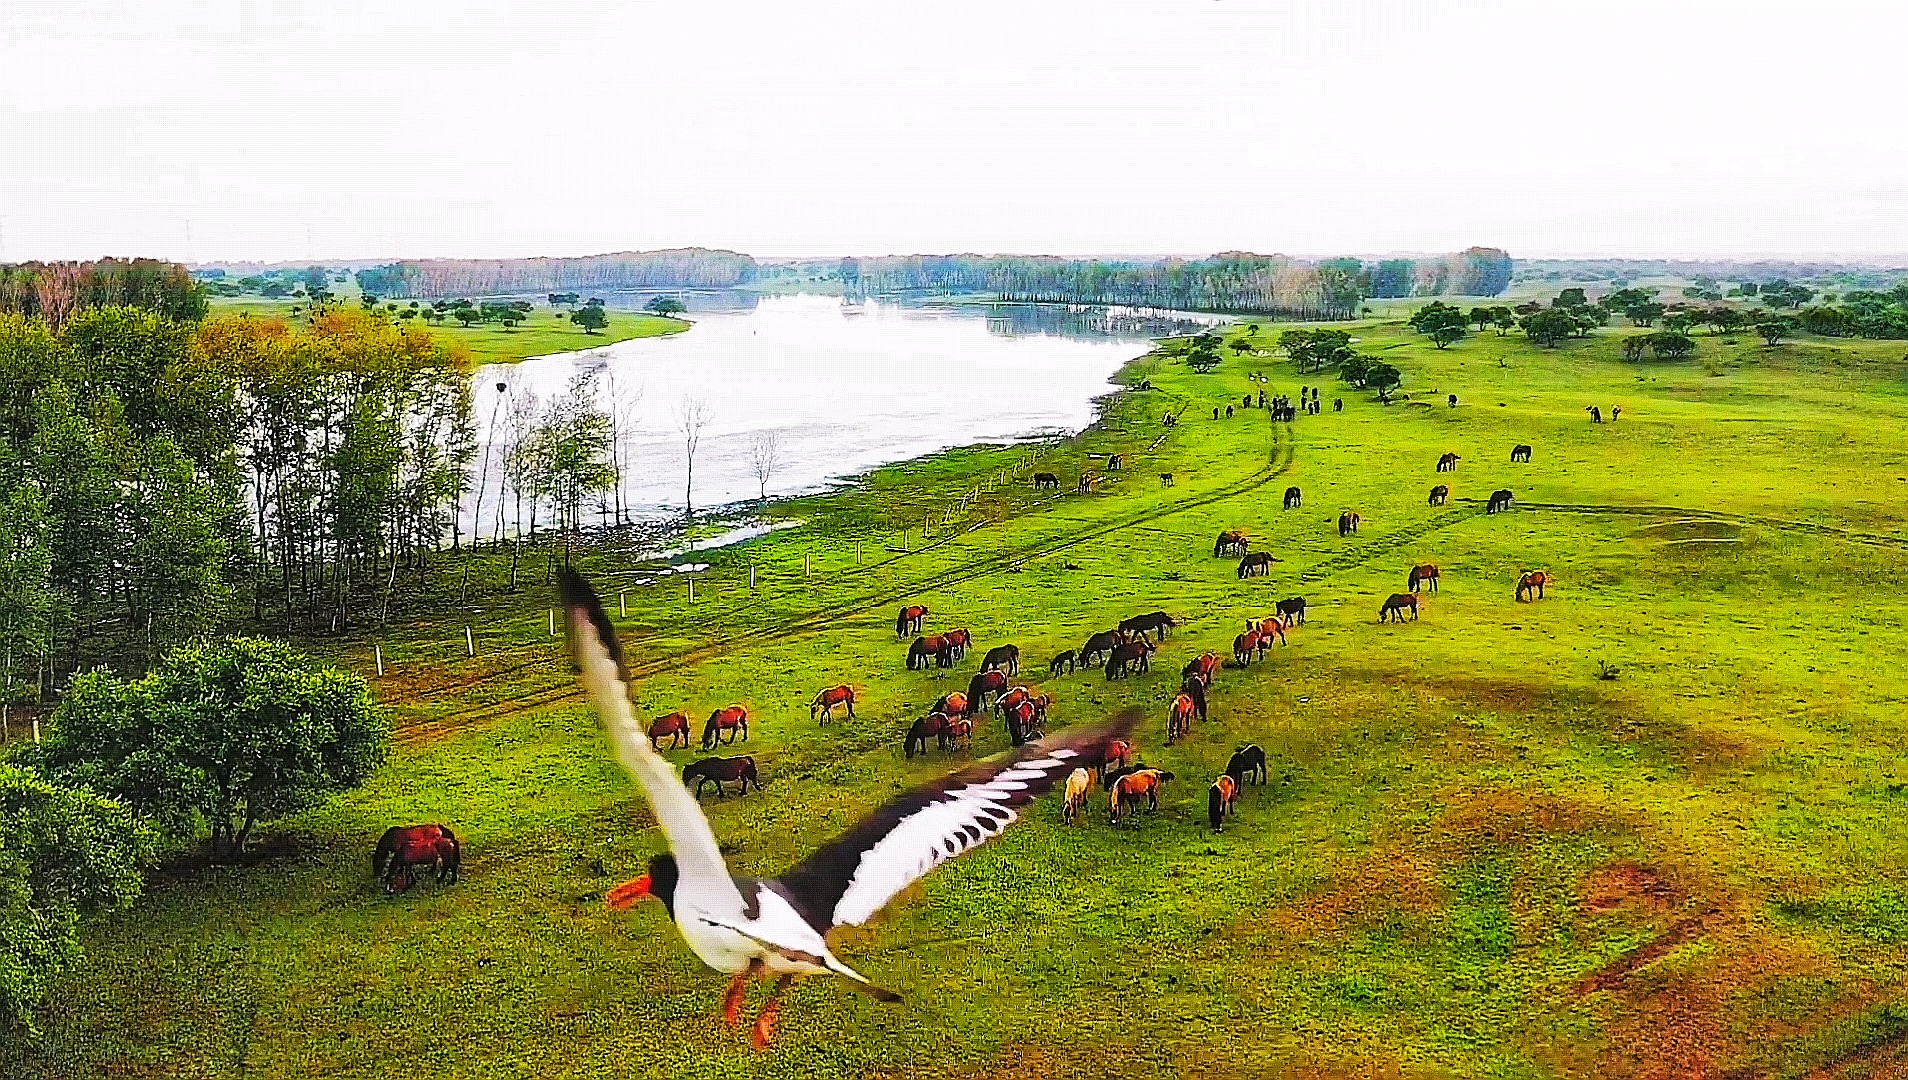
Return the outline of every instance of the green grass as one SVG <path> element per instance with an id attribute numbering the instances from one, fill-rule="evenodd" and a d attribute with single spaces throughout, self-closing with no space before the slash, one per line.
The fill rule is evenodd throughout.
<path id="1" fill-rule="evenodd" d="M 1613 333 L 1547 351 L 1489 333 L 1437 352 L 1395 323 L 1359 325 L 1361 346 L 1403 369 L 1412 398 L 1387 407 L 1328 381 L 1325 414 L 1274 427 L 1257 410 L 1215 423 L 1210 410 L 1271 374 L 1278 390 L 1313 382 L 1276 355 L 1232 357 L 1208 377 L 1150 356 L 1128 370 L 1162 389 L 1119 396 L 1093 431 L 1039 448 L 972 448 L 878 471 L 853 490 L 776 507 L 804 524 L 710 556 L 693 605 L 668 577 L 642 586 L 628 552 L 595 550 L 581 560 L 620 614 L 643 715 L 749 702 L 767 793 L 708 805 L 739 873 L 774 874 L 895 792 L 952 764 L 899 755 L 906 722 L 973 672 L 907 674 L 891 620 L 903 598 L 932 606 L 931 627 L 971 626 L 980 645 L 1017 641 L 1063 724 L 1143 707 L 1142 756 L 1179 773 L 1160 812 L 1110 829 L 1102 805 L 1071 829 L 1048 798 L 997 843 L 942 869 L 836 947 L 851 964 L 909 997 L 893 1007 L 814 981 L 792 993 L 781 1047 L 759 1057 L 712 1019 L 724 978 L 701 968 L 655 905 L 614 916 L 599 901 L 662 844 L 645 804 L 612 761 L 548 631 L 539 558 L 521 595 L 499 597 L 508 561 L 487 551 L 471 567 L 482 611 L 456 605 L 453 574 L 407 623 L 380 637 L 388 674 L 374 682 L 402 725 L 393 761 L 364 788 L 288 824 L 298 852 L 261 865 L 157 881 L 135 911 L 90 926 L 87 962 L 56 995 L 44 1047 L 0 1055 L 0 1073 L 25 1076 L 670 1076 L 1602 1076 L 1867 1074 L 1901 1053 L 1908 956 L 1908 733 L 1901 716 L 1908 617 L 1893 597 L 1908 565 L 1908 369 L 1900 343 L 1702 343 L 1689 363 L 1624 365 Z M 1178 666 L 1293 594 L 1310 598 L 1310 622 L 1262 664 L 1219 674 L 1210 718 L 1180 747 L 1161 746 Z M 449 821 L 467 838 L 466 882 L 387 900 L 365 876 L 370 843 L 389 823 Z M 1045 658 L 1125 615 L 1159 607 L 1183 617 L 1149 678 L 1045 677 Z M 1247 739 L 1270 752 L 1271 783 L 1244 794 L 1238 820 L 1216 837 L 1204 826 L 1204 785 Z M 1375 611 L 1417 562 L 1441 564 L 1443 585 L 1417 623 L 1378 626 Z M 1035 496 L 1029 471 L 1074 475 L 1110 449 L 1128 454 L 1128 469 L 1094 495 Z M 1271 580 L 1241 581 L 1210 544 L 1228 526 L 1280 557 Z M 817 688 L 844 680 L 862 687 L 861 724 L 817 727 L 805 707 Z M 1513 602 L 1517 573 L 1540 566 L 1557 582 L 1543 602 Z M 372 638 L 316 646 L 368 673 Z M 1484 516 L 1480 501 L 1497 486 L 1517 493 L 1511 514 Z M 1363 532 L 1341 540 L 1332 525 L 1341 509 L 1361 511 Z M 1589 403 L 1624 406 L 1619 423 L 1589 424 Z M 1304 488 L 1304 509 L 1279 509 L 1286 484 Z M 1437 482 L 1454 486 L 1449 507 L 1424 504 Z M 1445 450 L 1463 456 L 1455 475 L 1433 472 Z M 974 753 L 1005 744 L 990 720 Z"/>
<path id="2" fill-rule="evenodd" d="M 433 333 L 463 346 L 476 364 L 509 363 L 537 356 L 596 348 L 622 341 L 684 332 L 694 324 L 684 319 L 625 312 L 608 312 L 608 327 L 595 333 L 586 333 L 568 320 L 567 313 L 539 307 L 517 329 L 507 329 L 496 323 L 482 323 L 465 328 L 452 318 L 430 327 Z M 211 302 L 211 314 L 247 314 L 259 318 L 291 319 L 294 302 L 250 297 L 214 298 Z M 429 326 L 420 319 L 416 325 Z"/>

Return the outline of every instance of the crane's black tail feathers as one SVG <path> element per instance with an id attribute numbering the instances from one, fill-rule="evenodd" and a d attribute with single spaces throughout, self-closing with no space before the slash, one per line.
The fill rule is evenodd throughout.
<path id="1" fill-rule="evenodd" d="M 559 594 L 566 613 L 566 624 L 574 635 L 578 620 L 587 621 L 621 672 L 623 665 L 623 657 L 615 631 L 595 592 L 582 575 L 571 568 L 565 567 L 558 571 Z"/>

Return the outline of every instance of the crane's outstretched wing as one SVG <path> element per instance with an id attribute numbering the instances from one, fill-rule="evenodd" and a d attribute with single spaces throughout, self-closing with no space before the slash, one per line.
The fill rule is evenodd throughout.
<path id="1" fill-rule="evenodd" d="M 1075 768 L 1102 760 L 1108 743 L 1126 737 L 1138 720 L 1138 711 L 1130 711 L 1102 725 L 1070 729 L 1026 746 L 1005 759 L 977 764 L 898 796 L 779 879 L 809 922 L 820 928 L 865 923 L 894 896 L 935 867 L 999 835 L 1018 815 L 1017 809 L 1051 789 Z"/>
<path id="2" fill-rule="evenodd" d="M 700 907 L 712 913 L 742 913 L 745 905 L 719 850 L 717 840 L 693 795 L 682 785 L 670 763 L 655 750 L 633 713 L 622 674 L 622 656 L 612 627 L 593 590 L 580 575 L 566 567 L 559 575 L 560 594 L 565 608 L 570 647 L 581 673 L 580 677 L 614 743 L 620 761 L 642 787 L 669 842 L 681 876 L 679 887 L 693 892 Z"/>

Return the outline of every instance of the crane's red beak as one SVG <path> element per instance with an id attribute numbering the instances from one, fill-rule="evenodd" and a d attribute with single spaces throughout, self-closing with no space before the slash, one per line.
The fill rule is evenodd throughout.
<path id="1" fill-rule="evenodd" d="M 609 891 L 605 897 L 605 903 L 612 910 L 625 910 L 633 906 L 636 902 L 649 896 L 652 882 L 650 874 L 646 874 L 622 884 Z"/>

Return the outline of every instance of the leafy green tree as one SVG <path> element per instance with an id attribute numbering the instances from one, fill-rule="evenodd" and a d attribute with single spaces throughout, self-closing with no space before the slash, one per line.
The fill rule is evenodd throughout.
<path id="1" fill-rule="evenodd" d="M 72 967 L 82 954 L 76 927 L 82 916 L 126 908 L 137 898 L 141 887 L 141 865 L 152 858 L 151 836 L 124 807 L 95 793 L 55 783 L 21 766 L 0 762 L 0 1033 L 9 1029 L 31 1035 L 37 1033 L 36 1014 L 57 978 Z"/>
<path id="2" fill-rule="evenodd" d="M 473 307 L 467 306 L 454 309 L 452 313 L 459 321 L 461 325 L 467 328 L 473 324 L 482 320 L 483 316 L 479 310 Z"/>
<path id="3" fill-rule="evenodd" d="M 1402 373 L 1395 367 L 1387 363 L 1375 361 L 1368 363 L 1363 372 L 1362 383 L 1365 388 L 1377 391 L 1381 401 L 1388 400 L 1390 392 L 1402 384 Z"/>
<path id="4" fill-rule="evenodd" d="M 1408 325 L 1417 332 L 1428 335 L 1439 328 L 1447 326 L 1455 326 L 1461 329 L 1467 324 L 1467 318 L 1460 309 L 1439 301 L 1434 301 L 1416 311 L 1408 318 Z"/>
<path id="5" fill-rule="evenodd" d="M 1765 341 L 1766 346 L 1773 347 L 1784 337 L 1793 335 L 1796 328 L 1795 321 L 1787 317 L 1772 317 L 1763 319 L 1756 323 L 1756 329 Z"/>
<path id="6" fill-rule="evenodd" d="M 1492 321 L 1500 337 L 1518 326 L 1518 319 L 1509 307 L 1499 306 L 1492 308 Z"/>
<path id="7" fill-rule="evenodd" d="M 656 296 L 644 305 L 645 309 L 659 316 L 670 317 L 686 311 L 686 306 L 679 300 L 673 297 L 665 296 Z"/>
<path id="8" fill-rule="evenodd" d="M 148 676 L 128 684 L 102 669 L 80 676 L 55 714 L 44 752 L 55 778 L 119 797 L 136 812 L 178 833 L 200 821 L 209 832 L 214 851 L 225 854 L 242 853 L 255 827 L 316 804 L 335 792 L 358 786 L 383 761 L 390 733 L 389 718 L 372 701 L 363 678 L 338 669 L 319 667 L 285 643 L 240 637 L 175 649 Z"/>
<path id="9" fill-rule="evenodd" d="M 1465 336 L 1465 328 L 1458 326 L 1446 325 L 1434 329 L 1429 336 L 1434 345 L 1437 349 L 1442 350 Z"/>
<path id="10" fill-rule="evenodd" d="M 1588 302 L 1584 288 L 1579 287 L 1563 289 L 1552 302 L 1552 308 L 1571 308 L 1587 306 Z"/>
<path id="11" fill-rule="evenodd" d="M 608 319 L 602 307 L 598 305 L 585 305 L 572 311 L 569 316 L 570 320 L 583 329 L 586 334 L 593 334 L 608 326 Z"/>
<path id="12" fill-rule="evenodd" d="M 43 654 L 54 606 L 46 502 L 37 481 L 24 478 L 0 496 L 0 709 L 6 708 L 32 684 L 16 684 L 15 673 Z M 0 476 L 14 471 L 0 462 Z M 0 457 L 9 456 L 1 448 Z"/>
<path id="13" fill-rule="evenodd" d="M 534 477 L 537 493 L 548 497 L 556 508 L 559 526 L 564 530 L 566 565 L 572 539 L 580 528 L 584 503 L 589 496 L 609 491 L 617 479 L 612 455 L 613 427 L 611 417 L 599 405 L 595 382 L 595 370 L 575 373 L 564 392 L 551 400 L 533 431 L 526 451 L 537 464 Z"/>
<path id="14" fill-rule="evenodd" d="M 1663 360 L 1675 360 L 1685 358 L 1696 350 L 1696 342 L 1686 334 L 1674 331 L 1664 330 L 1646 336 L 1643 340 L 1655 358 Z"/>
<path id="15" fill-rule="evenodd" d="M 1565 311 L 1550 309 L 1525 315 L 1519 322 L 1528 339 L 1541 347 L 1554 348 L 1577 331 L 1577 321 Z"/>
<path id="16" fill-rule="evenodd" d="M 234 589 L 224 576 L 229 549 L 224 525 L 238 511 L 219 486 L 203 483 L 192 463 L 163 435 L 141 447 L 137 474 L 130 489 L 127 508 L 131 540 L 125 569 L 135 629 L 143 630 L 153 660 L 160 646 L 198 636 L 216 627 L 225 617 Z"/>
<path id="17" fill-rule="evenodd" d="M 1648 300 L 1631 304 L 1620 310 L 1636 327 L 1650 327 L 1655 320 L 1663 315 L 1666 309 L 1664 304 L 1653 300 Z"/>

